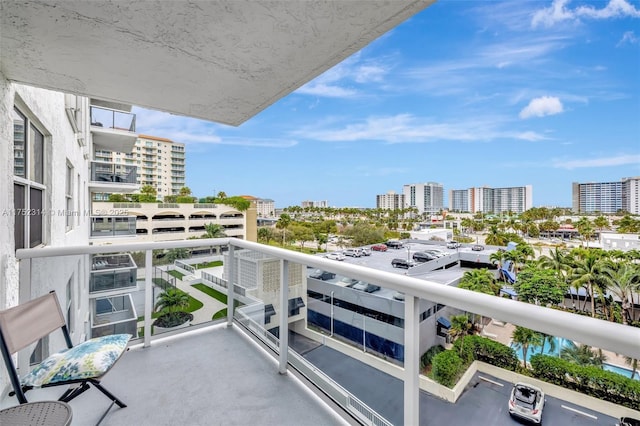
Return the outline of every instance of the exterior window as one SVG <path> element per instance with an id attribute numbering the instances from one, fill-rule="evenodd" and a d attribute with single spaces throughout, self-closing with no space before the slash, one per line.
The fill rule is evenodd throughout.
<path id="1" fill-rule="evenodd" d="M 30 365 L 36 365 L 40 363 L 45 360 L 48 356 L 49 336 L 46 336 L 39 340 L 30 356 Z"/>
<path id="2" fill-rule="evenodd" d="M 32 248 L 44 243 L 43 229 L 44 213 L 44 193 L 46 188 L 44 184 L 44 134 L 38 130 L 20 110 L 14 108 L 14 176 L 15 242 L 15 248 Z"/>
<path id="3" fill-rule="evenodd" d="M 73 228 L 74 222 L 73 202 L 74 180 L 74 169 L 71 164 L 67 163 L 66 178 L 65 194 L 66 202 L 65 206 L 66 208 L 65 215 L 66 213 L 66 229 L 69 230 Z"/>
<path id="4" fill-rule="evenodd" d="M 71 335 L 73 333 L 72 329 L 73 323 L 73 308 L 72 310 L 73 304 L 73 275 L 72 275 L 68 281 L 66 287 L 66 318 L 68 330 Z"/>

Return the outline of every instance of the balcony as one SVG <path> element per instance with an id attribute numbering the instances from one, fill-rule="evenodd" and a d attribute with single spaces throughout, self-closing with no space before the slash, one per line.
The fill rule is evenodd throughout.
<path id="1" fill-rule="evenodd" d="M 103 297 L 92 299 L 91 308 L 91 338 L 114 334 L 127 333 L 137 338 L 137 315 L 131 294 L 121 294 L 108 297 Z"/>
<path id="2" fill-rule="evenodd" d="M 135 312 L 143 318 L 138 325 L 139 336 L 114 370 L 105 377 L 104 384 L 129 404 L 126 409 L 112 409 L 105 421 L 109 424 L 200 424 L 205 418 L 227 418 L 238 424 L 255 424 L 266 418 L 279 424 L 464 424 L 477 425 L 496 424 L 494 412 L 475 411 L 471 422 L 465 409 L 457 409 L 480 391 L 484 398 L 497 398 L 500 407 L 504 406 L 503 377 L 492 383 L 483 379 L 499 372 L 495 367 L 491 374 L 471 372 L 468 379 L 475 382 L 451 389 L 437 386 L 419 373 L 420 347 L 426 333 L 435 334 L 435 318 L 460 311 L 493 318 L 640 359 L 640 331 L 636 328 L 461 289 L 433 281 L 304 254 L 232 238 L 201 240 L 18 250 L 16 256 L 20 261 L 20 288 L 34 288 L 36 273 L 67 256 L 134 251 L 144 251 L 144 286 L 131 295 Z M 152 309 L 158 289 L 154 251 L 181 248 L 197 249 L 207 245 L 224 249 L 222 278 L 214 269 L 189 269 L 192 276 L 175 284 L 206 305 L 193 312 L 192 326 L 163 334 L 153 327 Z M 402 292 L 404 299 L 393 298 L 393 314 L 403 321 L 391 326 L 385 318 L 373 318 L 364 312 L 348 314 L 353 324 L 360 324 L 361 344 L 346 341 L 334 333 L 333 316 L 347 322 L 346 304 L 327 304 L 326 316 L 332 318 L 330 333 L 308 326 L 308 314 L 320 300 L 306 294 L 311 281 L 307 268 L 317 268 L 381 286 L 378 292 L 366 293 L 344 288 L 354 296 L 350 302 L 367 299 L 381 307 L 390 305 L 385 295 Z M 574 400 L 572 391 L 562 388 L 556 391 L 549 385 L 548 396 L 572 401 L 587 412 L 591 403 L 599 416 L 597 424 L 613 424 L 616 416 L 638 413 L 620 406 L 607 406 L 579 394 Z M 108 402 L 96 391 L 71 402 L 77 424 L 95 424 Z M 401 360 L 390 360 L 375 352 L 375 335 L 391 330 L 403 346 Z M 209 299 L 191 284 L 196 282 L 227 296 L 224 302 Z M 56 397 L 48 390 L 34 390 L 26 395 L 33 400 Z M 438 313 L 422 320 L 422 306 L 433 306 Z M 220 320 L 211 321 L 214 312 L 224 312 Z M 0 403 L 15 406 L 15 400 L 7 399 Z M 224 392 L 211 393 L 213 384 Z M 441 398 L 454 398 L 449 404 Z M 201 263 L 195 257 L 189 263 Z M 511 421 L 504 411 L 505 422 Z M 349 296 L 339 295 L 345 302 Z"/>
<path id="3" fill-rule="evenodd" d="M 96 238 L 122 237 L 135 236 L 136 234 L 136 216 L 91 216 L 91 223 L 90 238 Z"/>
<path id="4" fill-rule="evenodd" d="M 125 165 L 107 162 L 91 161 L 91 176 L 89 184 L 90 190 L 94 192 L 123 193 L 130 193 L 139 190 L 139 186 L 136 182 L 137 176 L 137 167 L 132 165 Z"/>
<path id="5" fill-rule="evenodd" d="M 89 284 L 89 291 L 91 294 L 124 290 L 132 290 L 136 288 L 137 270 L 137 266 L 130 254 L 113 254 L 109 255 L 99 255 L 93 256 Z"/>
<path id="6" fill-rule="evenodd" d="M 138 136 L 136 132 L 136 115 L 132 113 L 92 105 L 90 108 L 91 130 L 93 137 L 94 146 L 99 149 L 123 152 L 127 153 L 132 151 Z"/>

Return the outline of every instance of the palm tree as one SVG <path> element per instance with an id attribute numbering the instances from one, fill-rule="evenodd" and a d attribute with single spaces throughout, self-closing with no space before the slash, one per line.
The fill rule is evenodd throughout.
<path id="1" fill-rule="evenodd" d="M 462 314 L 450 317 L 451 326 L 449 330 L 449 335 L 452 339 L 454 341 L 458 339 L 467 335 L 471 329 L 472 325 L 467 315 Z M 463 351 L 463 343 L 460 346 L 461 355 Z"/>
<path id="2" fill-rule="evenodd" d="M 287 228 L 288 228 L 292 221 L 290 216 L 288 214 L 284 213 L 282 214 L 281 214 L 276 224 L 276 227 L 283 230 L 282 237 L 283 238 L 282 242 L 283 246 L 285 245 L 286 233 Z"/>
<path id="3" fill-rule="evenodd" d="M 527 365 L 527 353 L 530 346 L 542 346 L 544 340 L 542 334 L 538 332 L 524 327 L 516 326 L 512 334 L 512 341 L 515 347 L 522 350 L 523 357 L 523 361 L 525 368 Z"/>
<path id="4" fill-rule="evenodd" d="M 606 266 L 602 268 L 602 273 L 601 277 L 605 284 L 607 289 L 614 294 L 620 299 L 623 312 L 623 323 L 627 324 L 632 317 L 629 311 L 632 306 L 631 299 L 634 291 L 640 282 L 640 269 L 636 265 L 625 263 L 620 264 L 609 262 Z"/>
<path id="5" fill-rule="evenodd" d="M 223 238 L 227 236 L 224 230 L 223 226 L 222 226 L 218 224 L 209 223 L 205 224 L 205 233 L 202 238 Z"/>
<path id="6" fill-rule="evenodd" d="M 227 236 L 225 232 L 223 227 L 219 224 L 207 223 L 205 226 L 205 234 L 201 238 L 207 239 L 212 238 L 222 238 Z M 213 247 L 210 247 L 210 254 L 213 254 Z"/>
<path id="7" fill-rule="evenodd" d="M 183 291 L 174 287 L 172 287 L 167 289 L 159 295 L 155 307 L 155 312 L 161 312 L 161 315 L 157 318 L 164 317 L 164 322 L 169 326 L 173 326 L 181 324 L 183 320 L 182 312 L 183 314 L 189 306 L 189 295 Z"/>
<path id="8" fill-rule="evenodd" d="M 573 346 L 566 346 L 561 349 L 560 358 L 584 366 L 588 365 L 602 367 L 607 358 L 603 353 L 601 349 L 594 350 L 591 346 L 585 345 L 575 345 Z"/>
<path id="9" fill-rule="evenodd" d="M 602 265 L 600 258 L 593 250 L 583 251 L 583 256 L 575 260 L 570 278 L 572 286 L 584 286 L 587 291 L 591 301 L 591 311 L 592 317 L 595 317 L 595 290 L 594 288 L 600 278 L 600 272 Z"/>
<path id="10" fill-rule="evenodd" d="M 625 363 L 631 367 L 632 369 L 631 378 L 635 378 L 634 377 L 640 365 L 640 360 L 630 357 L 626 356 L 625 359 Z"/>

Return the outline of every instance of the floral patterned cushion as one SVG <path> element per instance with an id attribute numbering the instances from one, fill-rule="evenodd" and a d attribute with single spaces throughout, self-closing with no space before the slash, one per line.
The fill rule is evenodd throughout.
<path id="1" fill-rule="evenodd" d="M 67 382 L 91 378 L 98 378 L 105 374 L 119 358 L 126 348 L 127 344 L 132 336 L 128 334 L 117 334 L 91 339 L 66 350 L 53 354 L 41 363 L 21 380 L 24 386 L 40 387 L 55 384 L 61 382 Z"/>

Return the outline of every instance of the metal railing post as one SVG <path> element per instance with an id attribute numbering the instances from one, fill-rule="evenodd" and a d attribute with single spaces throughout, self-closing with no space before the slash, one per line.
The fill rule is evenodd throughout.
<path id="1" fill-rule="evenodd" d="M 229 251 L 229 255 L 228 268 L 227 268 L 229 275 L 227 278 L 227 328 L 232 326 L 234 311 L 234 296 L 233 298 L 234 290 L 235 261 L 234 250 L 234 246 L 231 244 L 228 245 Z"/>
<path id="2" fill-rule="evenodd" d="M 288 299 L 289 277 L 289 264 L 287 260 L 281 260 L 280 300 L 279 343 L 279 374 L 287 374 L 288 354 Z"/>
<path id="3" fill-rule="evenodd" d="M 153 283 L 152 279 L 153 267 L 152 263 L 153 259 L 153 250 L 148 248 L 145 252 L 145 294 L 144 292 L 145 300 L 144 329 L 144 347 L 148 347 L 150 346 L 152 330 L 151 331 L 153 306 Z"/>
<path id="4" fill-rule="evenodd" d="M 405 294 L 405 310 L 404 333 L 404 424 L 409 425 L 415 425 L 419 424 L 419 299 L 409 294 Z"/>

